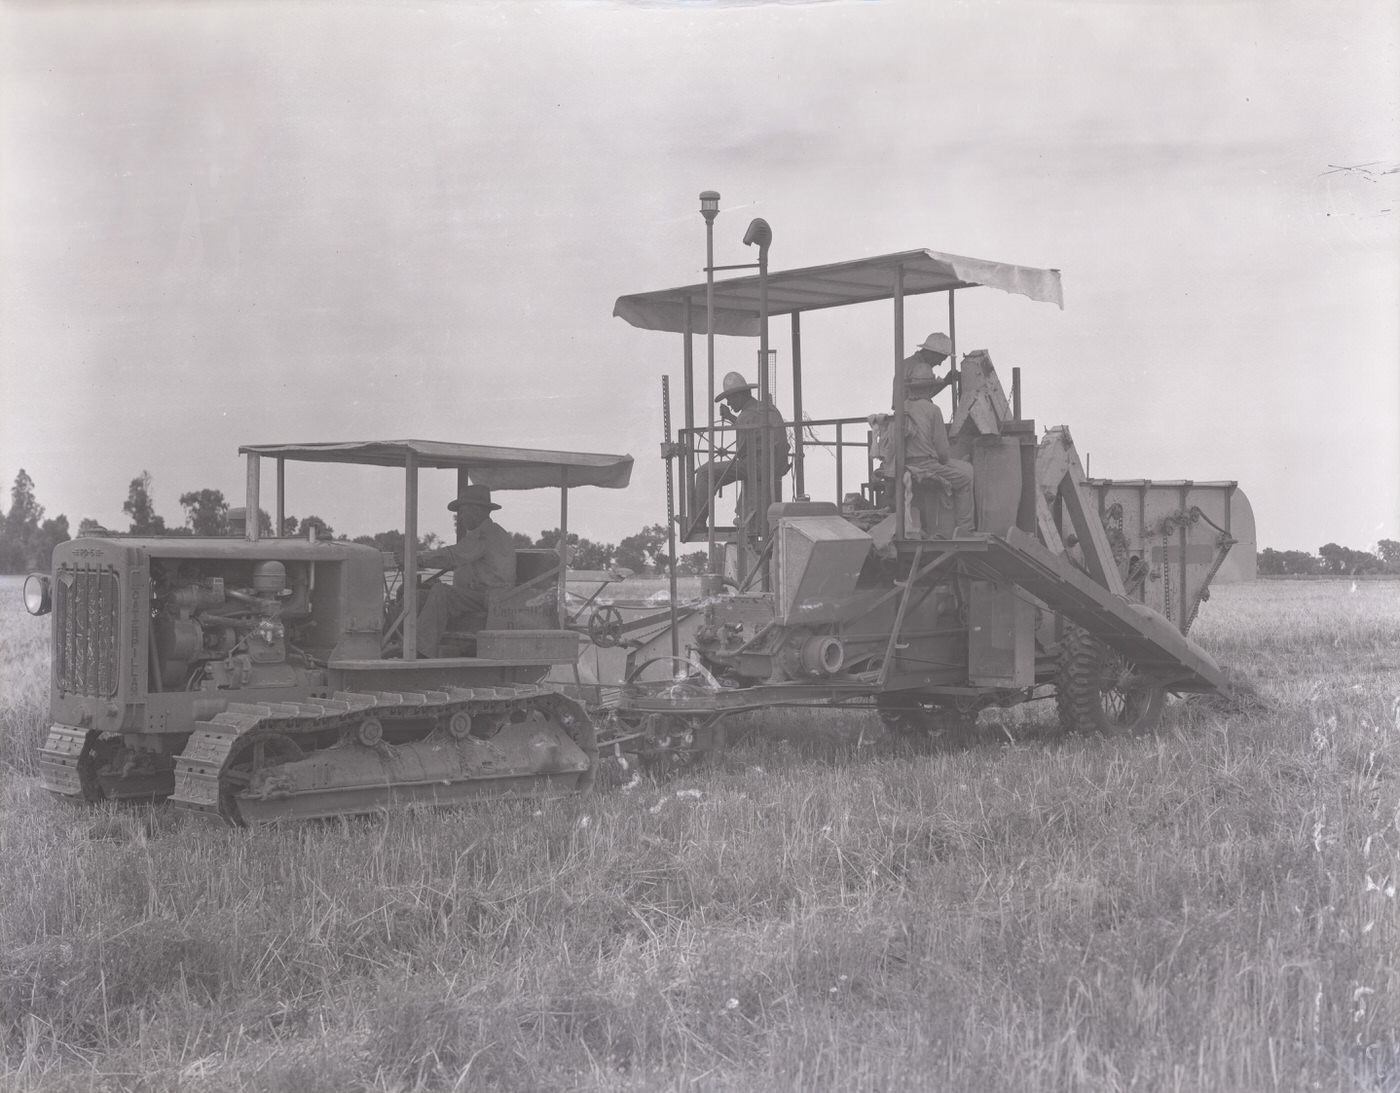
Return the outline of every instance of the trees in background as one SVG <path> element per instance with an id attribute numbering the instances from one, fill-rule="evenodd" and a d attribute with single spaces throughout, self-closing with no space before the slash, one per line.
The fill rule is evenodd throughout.
<path id="1" fill-rule="evenodd" d="M 294 516 L 285 517 L 283 535 L 289 537 L 293 536 L 308 537 L 311 531 L 315 530 L 315 535 L 318 540 L 328 540 L 334 538 L 334 531 L 323 519 L 315 515 L 311 515 L 299 520 Z"/>
<path id="2" fill-rule="evenodd" d="M 9 507 L 0 518 L 0 573 L 15 573 L 48 568 L 53 547 L 71 537 L 66 515 L 46 520 L 30 475 L 21 468 L 12 484 Z M 233 516 L 243 517 L 242 509 L 231 509 L 221 490 L 205 488 L 180 494 L 179 502 L 185 513 L 184 525 L 171 529 L 154 510 L 151 474 L 144 470 L 130 482 L 123 511 L 131 522 L 127 534 L 222 536 L 235 532 Z M 1258 574 L 1268 576 L 1400 574 L 1400 541 L 1381 538 L 1374 552 L 1357 550 L 1329 541 L 1314 554 L 1296 550 L 1261 549 L 1258 553 Z M 569 533 L 570 565 L 577 569 L 596 570 L 618 568 L 641 574 L 665 574 L 670 563 L 666 525 L 650 524 L 615 544 L 597 542 Z M 318 539 L 335 539 L 335 532 L 320 516 L 286 517 L 281 534 L 305 537 L 313 528 Z M 392 530 L 355 538 L 355 542 L 396 554 L 403 550 L 403 532 Z M 704 549 L 682 553 L 678 549 L 675 568 L 678 575 L 702 575 L 709 565 Z M 516 547 L 557 549 L 561 532 L 556 528 L 542 531 L 535 539 L 519 531 L 511 534 Z M 79 536 L 113 533 L 91 518 L 83 518 L 76 531 Z M 431 533 L 420 538 L 419 548 L 426 551 L 445 545 L 439 537 Z M 263 511 L 258 512 L 262 534 L 271 535 L 271 518 Z"/>
<path id="3" fill-rule="evenodd" d="M 44 508 L 36 501 L 33 479 L 21 467 L 13 483 L 9 508 L 0 524 L 0 572 L 17 573 L 35 569 L 47 569 L 54 546 L 71 538 L 66 514 L 44 521 Z"/>
<path id="4" fill-rule="evenodd" d="M 164 535 L 166 531 L 164 519 L 155 513 L 150 494 L 152 479 L 148 471 L 143 470 L 141 474 L 130 482 L 127 501 L 123 505 L 123 510 L 131 519 L 129 533 L 135 535 Z"/>
<path id="5" fill-rule="evenodd" d="M 1334 542 L 1325 543 L 1315 555 L 1295 550 L 1281 551 L 1265 548 L 1258 552 L 1258 574 L 1265 576 L 1356 575 L 1400 573 L 1400 541 L 1381 539 L 1375 553 L 1344 547 Z"/>
<path id="6" fill-rule="evenodd" d="M 611 568 L 616 547 L 611 544 L 595 543 L 572 532 L 567 535 L 566 543 L 570 552 L 570 564 L 573 568 L 595 570 Z M 559 528 L 542 531 L 535 543 L 536 548 L 557 549 L 561 533 Z"/>
<path id="7" fill-rule="evenodd" d="M 1321 561 L 1315 556 L 1298 550 L 1278 551 L 1265 547 L 1257 555 L 1257 570 L 1260 575 L 1286 576 L 1313 575 L 1321 572 Z"/>
<path id="8" fill-rule="evenodd" d="M 1327 543 L 1318 549 L 1326 573 L 1356 575 L 1386 572 L 1383 562 L 1375 555 L 1365 551 L 1358 551 L 1332 543 Z"/>
<path id="9" fill-rule="evenodd" d="M 669 556 L 666 550 L 668 543 L 668 532 L 663 524 L 653 524 L 630 536 L 623 538 L 614 551 L 614 562 L 618 567 L 625 568 L 637 573 L 665 571 L 669 563 Z"/>
<path id="10" fill-rule="evenodd" d="M 222 492 L 216 489 L 205 489 L 181 494 L 179 502 L 186 512 L 186 522 L 195 536 L 221 536 L 228 533 L 228 518 L 229 506 Z"/>

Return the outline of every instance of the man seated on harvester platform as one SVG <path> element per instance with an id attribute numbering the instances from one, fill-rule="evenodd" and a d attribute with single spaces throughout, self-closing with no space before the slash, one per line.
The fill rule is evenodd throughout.
<path id="1" fill-rule="evenodd" d="M 952 491 L 955 537 L 970 535 L 974 532 L 973 468 L 970 463 L 952 458 L 945 424 L 940 410 L 932 401 L 932 397 L 943 385 L 935 378 L 930 365 L 920 362 L 913 365 L 906 376 L 904 411 L 904 470 L 912 479 L 911 508 L 917 511 L 923 537 L 930 537 L 936 525 L 936 512 L 939 492 Z"/>
<path id="2" fill-rule="evenodd" d="M 951 494 L 953 513 L 952 536 L 971 535 L 975 529 L 972 465 L 964 461 L 952 458 L 946 425 L 941 411 L 931 400 L 958 375 L 950 361 L 948 373 L 939 380 L 932 370 L 947 361 L 952 349 L 951 340 L 944 333 L 933 333 L 900 365 L 904 375 L 904 469 L 907 493 L 906 532 L 912 537 L 934 537 L 939 527 L 937 512 L 942 495 Z M 876 435 L 876 448 L 881 464 L 878 473 L 886 477 L 893 475 L 892 417 L 880 413 L 869 418 Z"/>

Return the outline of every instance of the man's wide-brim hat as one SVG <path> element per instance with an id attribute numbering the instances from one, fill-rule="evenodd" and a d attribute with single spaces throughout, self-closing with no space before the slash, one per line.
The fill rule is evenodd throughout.
<path id="1" fill-rule="evenodd" d="M 736 371 L 726 374 L 723 380 L 721 393 L 713 400 L 717 403 L 729 397 L 742 391 L 750 391 L 756 388 L 757 384 L 746 382 L 744 376 Z"/>
<path id="2" fill-rule="evenodd" d="M 929 335 L 919 347 L 922 350 L 927 350 L 941 355 L 945 357 L 950 356 L 953 350 L 951 341 L 947 334 L 939 332 Z"/>
<path id="3" fill-rule="evenodd" d="M 492 502 L 489 489 L 482 486 L 470 485 L 463 488 L 456 499 L 450 502 L 447 507 L 451 511 L 458 511 L 462 506 L 471 505 L 479 505 L 491 510 L 498 510 L 501 506 Z"/>

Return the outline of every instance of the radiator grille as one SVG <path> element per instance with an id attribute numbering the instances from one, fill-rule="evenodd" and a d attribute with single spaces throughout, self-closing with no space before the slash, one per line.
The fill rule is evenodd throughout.
<path id="1" fill-rule="evenodd" d="M 60 692 L 109 698 L 116 694 L 118 686 L 118 580 L 116 572 L 110 569 L 83 569 L 61 568 L 54 586 L 56 625 L 53 662 L 56 682 Z"/>

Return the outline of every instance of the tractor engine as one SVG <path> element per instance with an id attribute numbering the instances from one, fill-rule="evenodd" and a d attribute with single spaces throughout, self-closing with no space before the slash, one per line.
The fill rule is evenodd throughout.
<path id="1" fill-rule="evenodd" d="M 288 663 L 288 630 L 308 617 L 307 580 L 303 567 L 298 567 L 294 587 L 287 586 L 287 568 L 281 561 L 271 560 L 255 563 L 249 587 L 231 588 L 224 576 L 202 574 L 188 575 L 188 562 L 168 574 L 153 566 L 152 625 L 158 672 L 162 690 L 187 690 L 212 684 L 216 689 L 297 686 L 301 677 Z"/>

